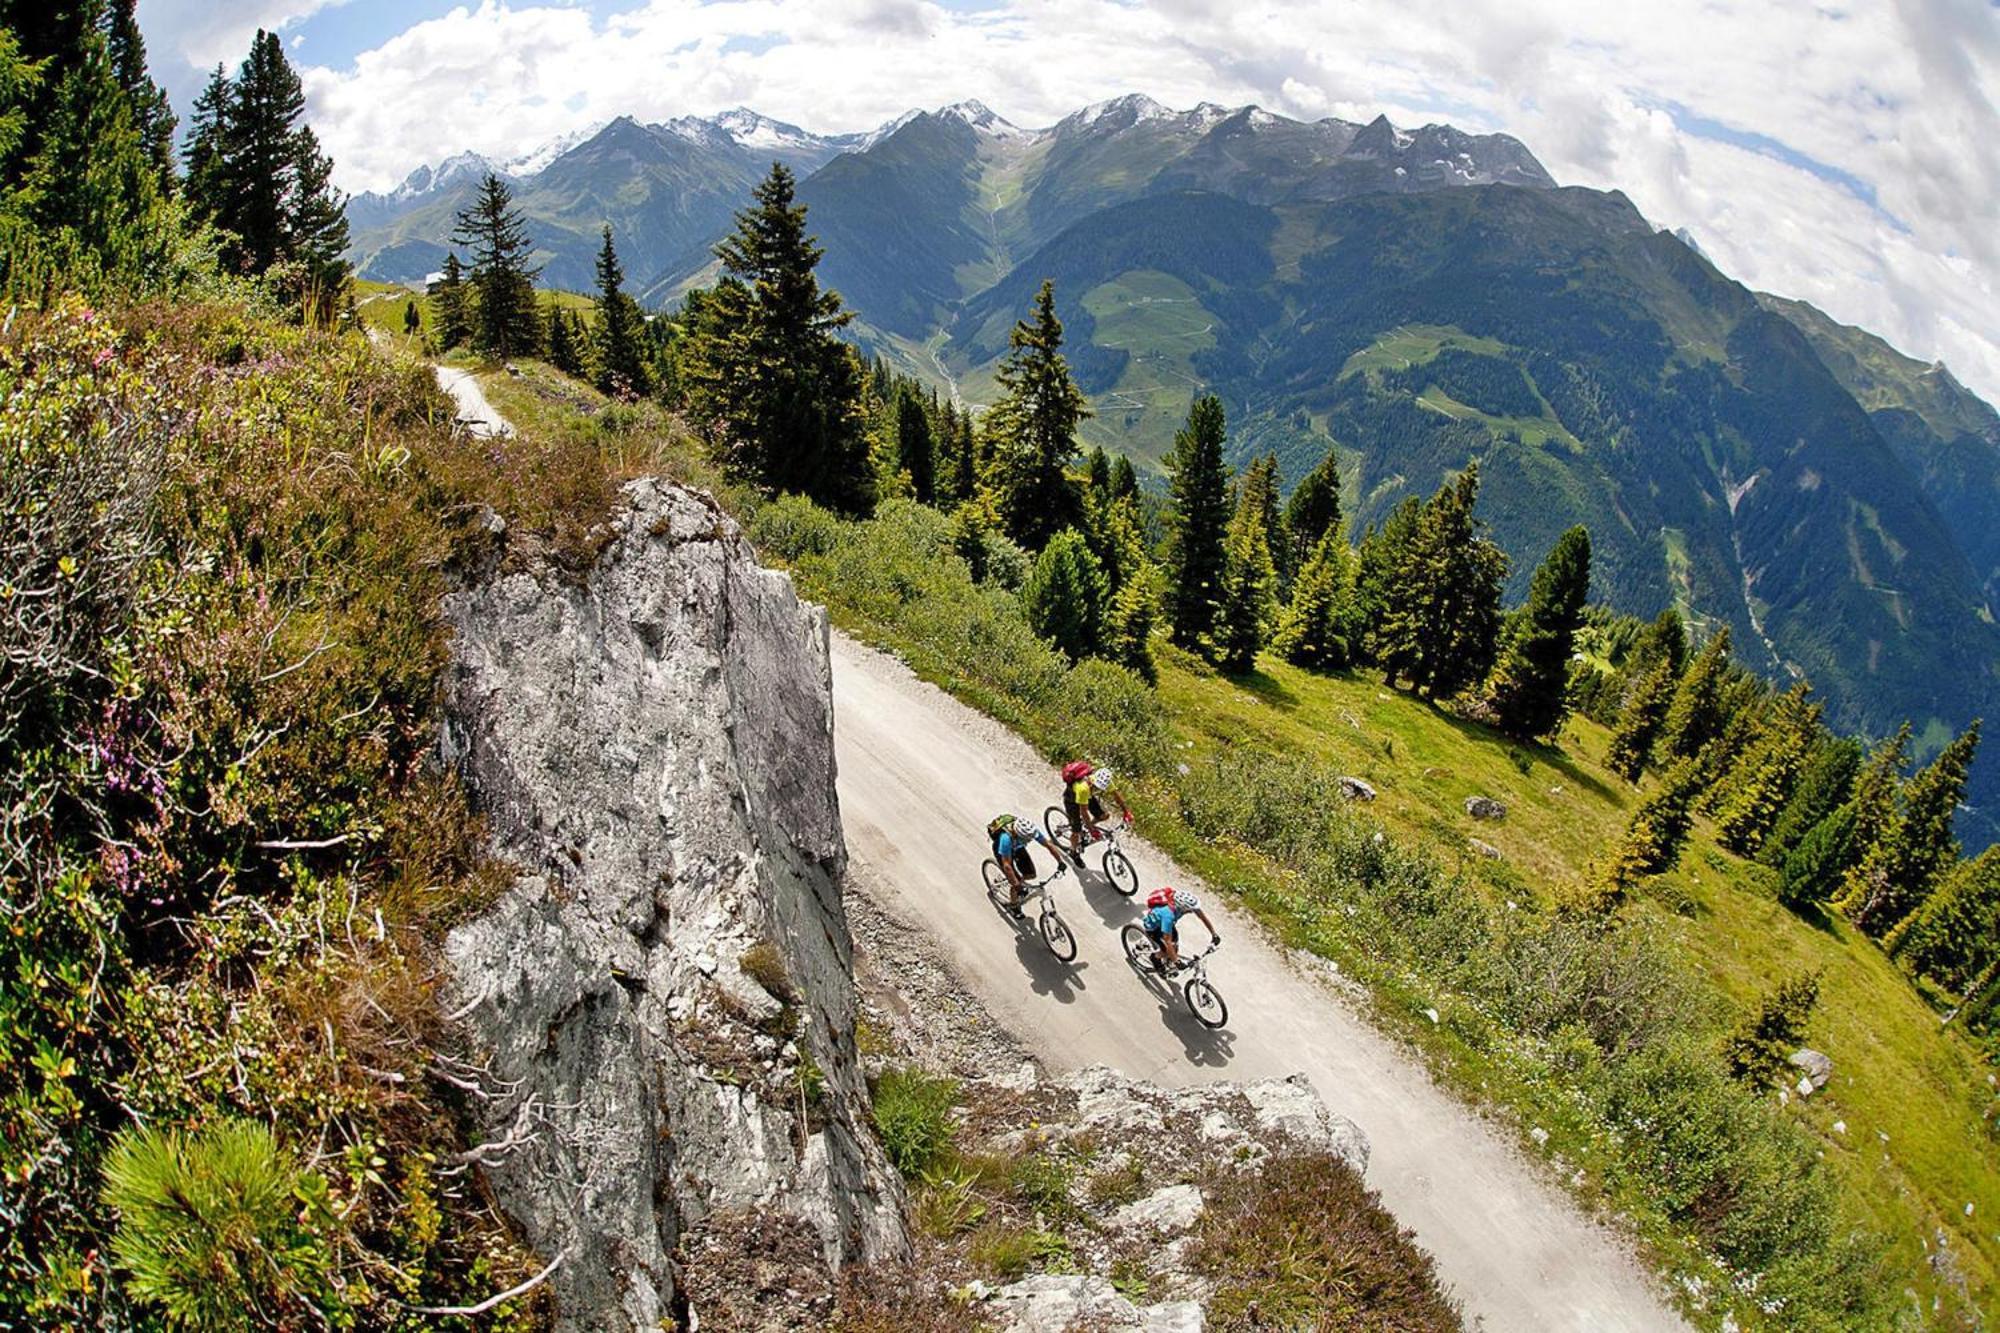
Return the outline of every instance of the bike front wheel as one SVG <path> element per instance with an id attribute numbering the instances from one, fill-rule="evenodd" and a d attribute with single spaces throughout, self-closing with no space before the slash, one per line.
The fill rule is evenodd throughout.
<path id="1" fill-rule="evenodd" d="M 1207 980 L 1198 977 L 1189 981 L 1184 988 L 1184 996 L 1192 1014 L 1203 1026 L 1212 1030 L 1221 1028 L 1226 1024 L 1228 1016 L 1227 1007 L 1221 996 Z"/>
<path id="2" fill-rule="evenodd" d="M 1073 961 L 1077 954 L 1077 941 L 1067 925 L 1056 912 L 1052 910 L 1041 914 L 1039 921 L 1040 931 L 1045 943 L 1053 955 L 1065 963 Z"/>
<path id="3" fill-rule="evenodd" d="M 1114 847 L 1106 852 L 1103 863 L 1105 875 L 1117 892 L 1126 897 L 1133 897 L 1139 887 L 1139 879 L 1135 868 L 1122 851 Z"/>
<path id="4" fill-rule="evenodd" d="M 986 888 L 987 894 L 996 907 L 1005 909 L 1012 894 L 1004 873 L 996 861 L 989 859 L 983 863 L 982 872 Z"/>

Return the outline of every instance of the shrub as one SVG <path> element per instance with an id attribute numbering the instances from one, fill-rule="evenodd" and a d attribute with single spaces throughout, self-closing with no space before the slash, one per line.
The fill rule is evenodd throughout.
<path id="1" fill-rule="evenodd" d="M 105 1201 L 120 1214 L 112 1252 L 128 1276 L 127 1289 L 136 1299 L 159 1306 L 170 1324 L 197 1330 L 234 1330 L 339 1320 L 330 1282 L 330 1234 L 335 1226 L 324 1179 L 289 1162 L 267 1127 L 247 1121 L 226 1121 L 190 1135 L 146 1128 L 123 1131 L 105 1161 Z"/>
<path id="2" fill-rule="evenodd" d="M 874 1090 L 874 1120 L 888 1158 L 907 1179 L 916 1179 L 948 1156 L 953 1143 L 953 1113 L 960 1084 L 954 1079 L 932 1075 L 911 1066 L 886 1070 L 877 1081 Z"/>
<path id="3" fill-rule="evenodd" d="M 992 1222 L 975 1234 L 968 1248 L 968 1259 L 1002 1283 L 1016 1281 L 1032 1269 L 1051 1272 L 1066 1271 L 1074 1267 L 1074 1259 L 1067 1240 L 1059 1233 L 1001 1222 Z"/>
<path id="4" fill-rule="evenodd" d="M 1105 610 L 1108 589 L 1100 563 L 1076 529 L 1063 529 L 1043 549 L 1021 594 L 1023 610 L 1035 632 L 1073 661 L 1101 652 L 1103 646 Z"/>
<path id="5" fill-rule="evenodd" d="M 1758 1013 L 1747 1021 L 1729 1037 L 1723 1050 L 1735 1078 L 1748 1082 L 1764 1082 L 1774 1079 L 1786 1069 L 1789 1056 L 1803 1044 L 1807 1022 L 1819 999 L 1820 973 L 1816 971 L 1787 979 L 1761 1002 Z"/>
<path id="6" fill-rule="evenodd" d="M 1344 1161 L 1325 1153 L 1285 1153 L 1272 1158 L 1260 1171 L 1225 1173 L 1207 1186 L 1207 1202 L 1189 1252 L 1189 1266 L 1215 1284 L 1207 1313 L 1218 1328 L 1250 1327 L 1396 1330 L 1400 1333 L 1461 1329 L 1459 1314 L 1439 1285 L 1432 1262 Z"/>
<path id="7" fill-rule="evenodd" d="M 759 508 L 750 525 L 750 538 L 757 547 L 789 563 L 809 555 L 824 556 L 833 551 L 841 536 L 841 520 L 802 495 L 787 494 Z"/>

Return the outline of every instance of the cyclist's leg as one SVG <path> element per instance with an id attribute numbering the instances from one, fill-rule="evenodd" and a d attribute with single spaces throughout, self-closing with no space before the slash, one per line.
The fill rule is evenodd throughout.
<path id="1" fill-rule="evenodd" d="M 1064 809 L 1069 825 L 1069 835 L 1070 849 L 1073 855 L 1080 855 L 1083 835 L 1083 816 L 1072 794 L 1066 790 L 1063 799 Z"/>

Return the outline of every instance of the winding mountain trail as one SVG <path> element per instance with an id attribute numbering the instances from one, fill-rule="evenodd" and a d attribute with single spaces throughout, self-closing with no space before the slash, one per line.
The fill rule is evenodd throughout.
<path id="1" fill-rule="evenodd" d="M 1170 1086 L 1304 1072 L 1333 1110 L 1357 1122 L 1373 1142 L 1368 1182 L 1432 1255 L 1472 1326 L 1498 1333 L 1633 1333 L 1686 1328 L 1640 1265 L 1609 1230 L 1593 1221 L 1477 1114 L 1433 1083 L 1412 1057 L 1369 1026 L 1334 987 L 1300 969 L 1246 917 L 1202 895 L 1225 940 L 1210 975 L 1230 1006 L 1228 1028 L 1208 1033 L 1179 1004 L 1140 980 L 1123 958 L 1117 931 L 1139 911 L 1092 870 L 1058 879 L 1052 892 L 1080 942 L 1075 963 L 1059 964 L 1030 928 L 1016 930 L 986 900 L 979 873 L 986 820 L 1006 809 L 1037 818 L 1060 786 L 1047 766 L 1020 738 L 917 678 L 896 660 L 836 633 L 832 650 L 839 794 L 855 886 L 908 926 L 932 933 L 975 998 L 1057 1071 L 1101 1063 Z M 1144 885 L 1197 883 L 1137 837 L 1126 839 Z"/>
<path id="2" fill-rule="evenodd" d="M 474 434 L 505 437 L 513 435 L 513 428 L 486 397 L 475 374 L 470 370 L 436 365 L 434 369 L 438 385 L 451 395 L 457 404 L 459 420 L 470 428 Z"/>

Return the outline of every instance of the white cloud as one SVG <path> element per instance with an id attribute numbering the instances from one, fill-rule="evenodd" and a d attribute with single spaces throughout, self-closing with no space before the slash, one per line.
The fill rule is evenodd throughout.
<path id="1" fill-rule="evenodd" d="M 306 70 L 312 117 L 350 189 L 389 186 L 414 165 L 466 147 L 511 156 L 575 126 L 627 113 L 649 120 L 743 104 L 819 130 L 868 128 L 906 109 L 976 97 L 1019 124 L 1043 124 L 1098 98 L 1142 90 L 1172 105 L 1253 101 L 1292 115 L 1450 122 L 1518 134 L 1564 182 L 1623 189 L 1656 223 L 1688 227 L 1728 272 L 1751 284 L 1810 299 L 1843 320 L 1865 324 L 1919 357 L 1948 359 L 1965 382 L 2000 399 L 2000 228 L 2000 12 L 1982 0 L 1867 0 L 1848 9 L 1739 0 L 1662 0 L 1642 7 L 1591 0 L 1299 0 L 1284 4 L 1237 0 L 1009 0 L 964 12 L 922 0 L 659 0 L 600 20 L 575 7 L 486 1 L 413 26 L 340 70 Z M 316 0 L 262 0 L 271 15 L 308 13 Z M 148 0 L 199 16 L 194 0 Z M 239 47 L 252 22 L 238 18 L 229 41 Z"/>
<path id="2" fill-rule="evenodd" d="M 209 70 L 219 63 L 233 69 L 246 55 L 253 35 L 259 29 L 276 32 L 348 0 L 228 0 L 145 0 L 141 17 L 148 40 L 150 61 L 158 74 L 175 75 L 173 56 L 197 70 Z M 295 37 L 290 46 L 299 46 Z"/>

